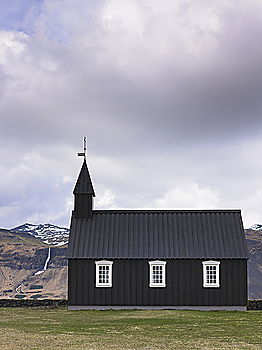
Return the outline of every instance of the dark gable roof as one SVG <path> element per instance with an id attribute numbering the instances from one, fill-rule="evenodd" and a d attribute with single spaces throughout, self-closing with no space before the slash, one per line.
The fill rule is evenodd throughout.
<path id="1" fill-rule="evenodd" d="M 227 258 L 248 258 L 240 210 L 176 210 L 168 211 L 148 210 L 144 211 L 140 210 L 102 210 L 93 212 L 93 219 L 72 219 L 70 233 L 68 258 L 109 259 L 137 259 L 202 258 L 206 259 Z"/>
<path id="2" fill-rule="evenodd" d="M 85 159 L 84 161 L 76 183 L 73 193 L 74 195 L 79 194 L 92 194 L 94 197 L 95 195 L 95 194 L 91 179 L 88 169 L 87 164 Z"/>

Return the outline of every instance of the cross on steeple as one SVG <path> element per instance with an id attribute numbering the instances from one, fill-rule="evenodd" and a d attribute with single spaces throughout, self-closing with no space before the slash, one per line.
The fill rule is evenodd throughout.
<path id="1" fill-rule="evenodd" d="M 77 153 L 77 156 L 83 156 L 85 160 L 86 158 L 86 137 L 84 137 L 83 140 L 83 150 L 84 152 Z"/>
<path id="2" fill-rule="evenodd" d="M 93 197 L 95 197 L 95 194 L 90 175 L 88 169 L 86 159 L 86 137 L 84 137 L 83 148 L 84 152 L 78 153 L 76 155 L 84 157 L 84 159 L 73 193 L 75 197 L 74 213 L 74 217 L 80 219 L 84 218 L 87 219 L 92 218 L 93 202 Z"/>

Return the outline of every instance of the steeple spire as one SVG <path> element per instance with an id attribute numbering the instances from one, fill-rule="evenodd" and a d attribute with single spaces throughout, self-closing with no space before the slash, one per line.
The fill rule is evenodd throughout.
<path id="1" fill-rule="evenodd" d="M 74 215 L 75 218 L 84 219 L 88 219 L 92 218 L 93 201 L 93 197 L 95 197 L 95 194 L 91 179 L 87 165 L 86 158 L 86 138 L 84 138 L 84 152 L 78 154 L 78 156 L 84 156 L 84 160 L 73 192 L 74 196 L 75 196 Z"/>

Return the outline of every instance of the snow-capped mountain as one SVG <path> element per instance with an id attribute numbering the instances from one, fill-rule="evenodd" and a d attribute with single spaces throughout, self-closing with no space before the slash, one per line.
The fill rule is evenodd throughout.
<path id="1" fill-rule="evenodd" d="M 251 229 L 257 231 L 262 230 L 262 224 L 255 224 L 251 226 Z"/>
<path id="2" fill-rule="evenodd" d="M 9 231 L 13 232 L 22 233 L 27 233 L 41 240 L 45 243 L 50 245 L 54 245 L 58 246 L 66 244 L 68 241 L 69 234 L 69 230 L 70 229 L 50 224 L 40 224 L 38 225 L 26 223 L 22 225 L 14 228 Z"/>

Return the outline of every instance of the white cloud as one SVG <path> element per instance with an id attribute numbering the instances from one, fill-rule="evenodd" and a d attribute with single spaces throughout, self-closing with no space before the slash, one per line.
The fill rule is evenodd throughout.
<path id="1" fill-rule="evenodd" d="M 0 206 L 0 221 L 2 217 L 9 216 L 13 214 L 14 210 L 16 210 L 18 206 L 18 202 L 13 202 L 15 203 L 9 203 L 12 205 L 6 206 Z"/>
<path id="2" fill-rule="evenodd" d="M 207 187 L 203 187 L 195 183 L 185 185 L 184 187 L 171 188 L 162 198 L 156 200 L 156 208 L 169 209 L 211 209 L 219 207 L 219 200 L 217 190 L 213 190 Z"/>
<path id="3" fill-rule="evenodd" d="M 4 65 L 7 65 L 9 60 L 13 56 L 17 57 L 18 56 L 24 51 L 26 47 L 26 43 L 28 39 L 27 35 L 21 32 L 7 31 L 0 30 L 0 63 Z"/>
<path id="4" fill-rule="evenodd" d="M 115 202 L 115 198 L 116 198 L 112 191 L 113 190 L 106 190 L 106 191 L 102 193 L 96 201 L 95 206 L 96 207 L 100 209 L 111 209 L 116 206 Z"/>

